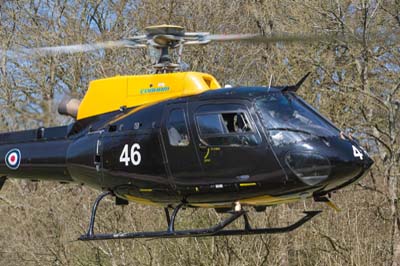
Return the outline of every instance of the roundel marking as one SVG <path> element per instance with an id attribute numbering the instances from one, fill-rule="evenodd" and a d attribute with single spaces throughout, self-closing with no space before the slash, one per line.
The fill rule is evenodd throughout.
<path id="1" fill-rule="evenodd" d="M 21 160 L 21 153 L 19 149 L 10 149 L 12 150 L 8 151 L 5 157 L 5 162 L 8 168 L 15 170 L 19 168 Z"/>

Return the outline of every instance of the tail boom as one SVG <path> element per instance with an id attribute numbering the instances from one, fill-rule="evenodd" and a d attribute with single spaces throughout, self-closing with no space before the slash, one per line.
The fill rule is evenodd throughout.
<path id="1" fill-rule="evenodd" d="M 67 127 L 59 127 L 55 128 L 40 128 L 37 130 L 32 130 L 0 134 L 0 176 L 15 178 L 19 178 L 35 180 L 49 180 L 71 182 L 72 180 L 67 169 L 66 162 L 66 154 L 71 140 L 67 139 Z"/>

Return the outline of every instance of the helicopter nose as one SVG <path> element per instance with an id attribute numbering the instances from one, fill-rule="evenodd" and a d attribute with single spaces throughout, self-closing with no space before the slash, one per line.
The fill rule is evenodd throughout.
<path id="1" fill-rule="evenodd" d="M 360 161 L 358 163 L 361 168 L 361 170 L 363 173 L 364 174 L 371 168 L 374 163 L 374 162 L 370 157 L 368 153 L 366 153 L 363 149 L 363 159 Z"/>
<path id="2" fill-rule="evenodd" d="M 374 162 L 363 148 L 354 142 L 350 142 L 345 143 L 338 152 L 338 156 L 331 159 L 331 172 L 328 181 L 329 185 L 328 186 L 329 189 L 336 189 L 345 186 L 354 182 L 358 180 L 364 176 L 372 166 Z"/>
<path id="3" fill-rule="evenodd" d="M 297 146 L 297 150 L 287 152 L 284 158 L 285 163 L 293 174 L 305 184 L 310 186 L 319 185 L 327 186 L 330 189 L 354 182 L 365 174 L 373 164 L 373 160 L 369 156 L 359 145 L 354 142 L 347 140 L 338 139 L 331 141 L 331 145 L 328 147 L 319 146 L 319 148 L 310 144 Z M 309 149 L 306 152 L 305 148 Z"/>
<path id="4" fill-rule="evenodd" d="M 369 155 L 361 146 L 354 142 L 350 142 L 353 152 L 352 160 L 349 161 L 357 168 L 361 171 L 366 171 L 370 169 L 374 162 L 370 157 Z"/>
<path id="5" fill-rule="evenodd" d="M 363 164 L 363 167 L 365 171 L 369 170 L 374 163 L 374 161 L 368 156 L 370 155 L 366 155 L 366 157 Z"/>

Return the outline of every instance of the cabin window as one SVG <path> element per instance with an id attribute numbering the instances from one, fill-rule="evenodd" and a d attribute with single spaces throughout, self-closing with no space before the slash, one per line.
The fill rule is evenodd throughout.
<path id="1" fill-rule="evenodd" d="M 254 146 L 260 144 L 260 137 L 252 127 L 245 111 L 223 111 L 219 112 L 215 112 L 202 114 L 201 113 L 196 115 L 197 124 L 202 142 L 208 145 L 213 146 Z"/>
<path id="2" fill-rule="evenodd" d="M 183 109 L 173 109 L 170 113 L 167 123 L 167 127 L 169 142 L 171 146 L 188 146 L 189 144 L 189 138 L 187 125 Z"/>
<path id="3" fill-rule="evenodd" d="M 223 125 L 221 121 L 221 118 L 219 114 L 205 114 L 203 115 L 198 115 L 197 117 L 197 121 L 199 126 L 200 132 L 202 135 L 213 134 L 221 134 L 226 133 L 226 132 Z"/>

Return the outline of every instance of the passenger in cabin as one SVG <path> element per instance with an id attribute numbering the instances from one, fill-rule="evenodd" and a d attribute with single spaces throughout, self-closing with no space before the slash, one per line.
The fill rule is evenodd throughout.
<path id="1" fill-rule="evenodd" d="M 180 134 L 176 128 L 171 126 L 168 130 L 168 134 L 170 143 L 172 146 L 187 146 L 189 143 L 188 136 L 184 134 Z"/>

